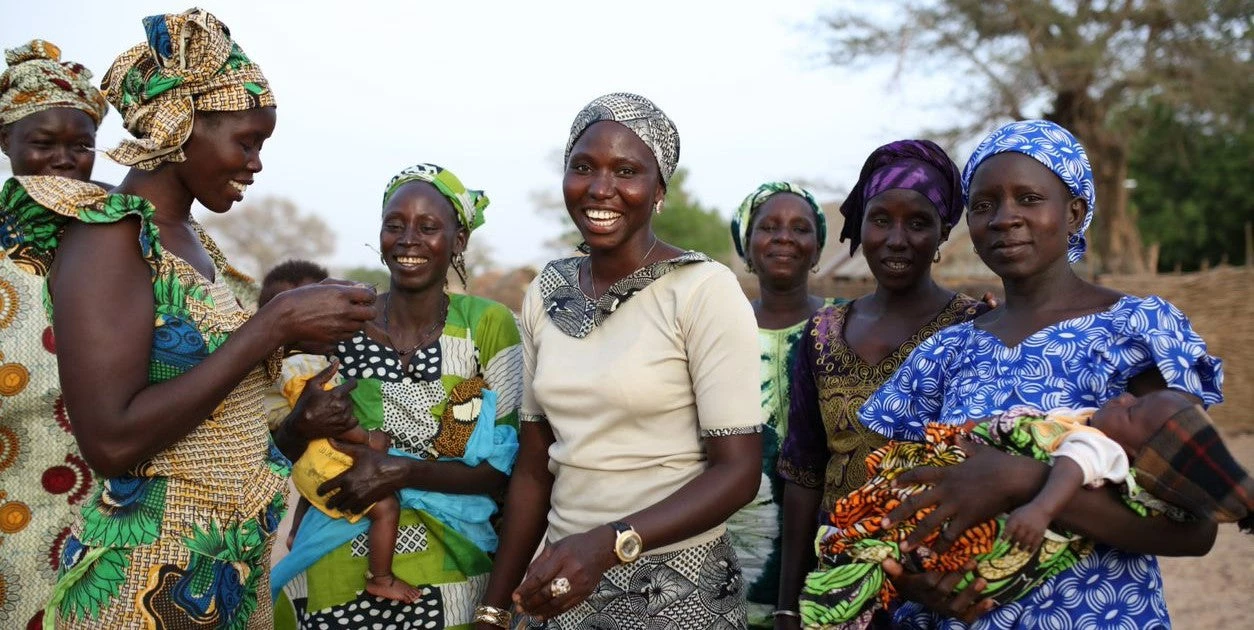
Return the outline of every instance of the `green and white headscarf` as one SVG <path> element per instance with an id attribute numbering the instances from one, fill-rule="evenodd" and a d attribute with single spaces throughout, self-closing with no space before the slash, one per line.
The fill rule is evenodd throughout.
<path id="1" fill-rule="evenodd" d="M 385 189 L 382 203 L 385 207 L 399 188 L 410 182 L 419 181 L 430 183 L 454 205 L 458 223 L 470 233 L 484 223 L 484 211 L 490 202 L 483 191 L 467 189 L 459 179 L 451 171 L 430 163 L 420 163 L 402 170 L 390 180 Z"/>
<path id="2" fill-rule="evenodd" d="M 748 263 L 748 254 L 749 234 L 752 223 L 753 213 L 775 195 L 781 193 L 791 193 L 802 197 L 810 206 L 814 212 L 815 217 L 818 251 L 821 252 L 825 244 L 827 233 L 825 216 L 818 202 L 810 192 L 792 182 L 774 181 L 762 184 L 754 192 L 747 196 L 733 215 L 730 227 L 736 250 L 741 259 Z"/>

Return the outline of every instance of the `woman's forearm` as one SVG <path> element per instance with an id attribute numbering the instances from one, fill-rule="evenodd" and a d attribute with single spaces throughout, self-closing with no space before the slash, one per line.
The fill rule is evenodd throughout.
<path id="1" fill-rule="evenodd" d="M 546 529 L 553 479 L 546 469 L 536 470 L 524 468 L 524 464 L 520 462 L 511 478 L 501 527 L 501 539 L 491 574 L 482 603 L 507 609 L 511 606 L 511 593 L 521 582 L 535 552 L 539 547 Z"/>
<path id="2" fill-rule="evenodd" d="M 418 460 L 410 458 L 392 457 L 392 464 L 401 468 L 397 478 L 401 479 L 400 487 L 455 494 L 495 495 L 505 488 L 508 481 L 508 476 L 484 461 L 472 467 L 460 462 Z"/>
<path id="3" fill-rule="evenodd" d="M 1214 544 L 1217 528 L 1215 523 L 1207 521 L 1177 522 L 1163 516 L 1142 517 L 1126 506 L 1111 488 L 1081 490 L 1069 501 L 1055 522 L 1059 526 L 1095 541 L 1131 553 L 1172 556 L 1204 556 Z"/>
<path id="4" fill-rule="evenodd" d="M 817 516 L 823 493 L 821 489 L 806 488 L 786 481 L 783 500 L 783 517 L 781 549 L 781 562 L 777 608 L 781 610 L 797 610 L 799 597 L 806 575 L 816 564 L 814 541 L 817 530 Z"/>
<path id="5" fill-rule="evenodd" d="M 1213 545 L 1217 528 L 1216 524 L 1203 521 L 1182 523 L 1173 521 L 1165 517 L 1142 517 L 1128 507 L 1111 486 L 1092 489 L 1083 489 L 1073 495 L 1054 522 L 1056 527 L 1079 534 L 1094 541 L 1131 553 L 1174 556 L 1200 556 L 1208 552 Z M 1015 487 L 1013 494 L 1015 506 L 1027 503 L 1044 487 L 1050 470 L 1048 464 L 1027 458 L 1016 458 L 1019 469 L 1008 475 Z"/>

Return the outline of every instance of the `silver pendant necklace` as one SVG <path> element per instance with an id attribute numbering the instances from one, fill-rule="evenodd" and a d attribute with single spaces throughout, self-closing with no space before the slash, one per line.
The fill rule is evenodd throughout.
<path id="1" fill-rule="evenodd" d="M 595 276 L 593 272 L 591 254 L 587 259 L 588 276 L 592 290 L 592 294 L 587 296 L 594 302 L 598 300 L 600 296 L 598 295 Z M 652 244 L 645 254 L 641 257 L 636 266 L 637 271 L 641 267 L 651 254 L 656 247 L 660 239 L 654 236 Z M 605 290 L 608 291 L 609 287 Z"/>
<path id="2" fill-rule="evenodd" d="M 417 343 L 409 350 L 403 350 L 397 345 L 395 337 L 390 327 L 389 320 L 391 293 L 389 292 L 386 297 L 383 313 L 383 326 L 394 348 L 402 358 L 415 352 L 420 348 L 430 343 L 432 334 L 443 325 L 447 318 L 449 303 L 448 294 L 443 295 L 441 313 L 418 339 Z"/>

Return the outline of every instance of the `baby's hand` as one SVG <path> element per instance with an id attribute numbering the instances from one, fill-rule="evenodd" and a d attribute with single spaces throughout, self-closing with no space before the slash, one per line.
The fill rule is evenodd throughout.
<path id="1" fill-rule="evenodd" d="M 1046 510 L 1030 502 L 1011 512 L 1006 521 L 1003 537 L 1018 549 L 1030 553 L 1034 553 L 1040 545 L 1043 539 L 1044 533 L 1051 521 L 1051 517 Z"/>

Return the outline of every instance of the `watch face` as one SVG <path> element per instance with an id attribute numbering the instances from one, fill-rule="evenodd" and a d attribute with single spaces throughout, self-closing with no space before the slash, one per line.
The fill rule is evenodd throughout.
<path id="1" fill-rule="evenodd" d="M 641 552 L 642 542 L 638 534 L 633 531 L 630 531 L 620 535 L 617 546 L 618 556 L 625 561 L 630 561 L 638 557 Z"/>

